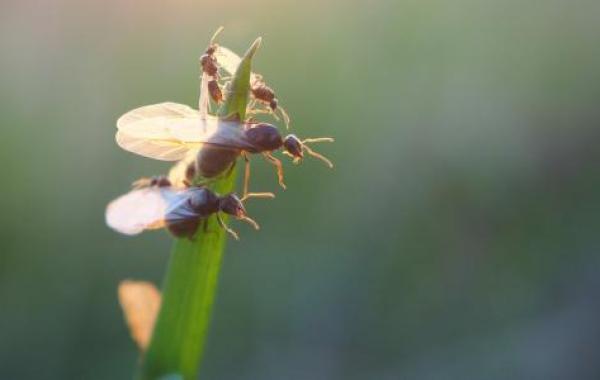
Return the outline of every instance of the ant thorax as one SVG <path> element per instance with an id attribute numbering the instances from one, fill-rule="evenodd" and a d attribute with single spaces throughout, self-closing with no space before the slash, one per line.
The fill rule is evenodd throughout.
<path id="1" fill-rule="evenodd" d="M 277 150 L 283 146 L 283 139 L 278 129 L 274 125 L 266 123 L 257 123 L 249 126 L 245 130 L 245 136 L 248 142 L 254 146 L 256 151 L 251 153 L 268 152 Z"/>

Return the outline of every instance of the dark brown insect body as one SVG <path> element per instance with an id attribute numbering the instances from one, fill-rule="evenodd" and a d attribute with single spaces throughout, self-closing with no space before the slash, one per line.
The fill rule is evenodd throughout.
<path id="1" fill-rule="evenodd" d="M 231 234 L 237 239 L 238 237 L 236 233 L 226 226 L 218 214 L 219 211 L 233 216 L 238 219 L 249 222 L 258 230 L 258 226 L 253 220 L 248 217 L 245 209 L 240 199 L 234 194 L 230 194 L 223 196 L 219 196 L 207 188 L 203 187 L 194 187 L 187 190 L 189 195 L 185 202 L 172 210 L 165 216 L 165 220 L 168 230 L 177 237 L 183 237 L 192 238 L 198 229 L 200 223 L 206 220 L 211 215 L 216 214 L 219 223 L 227 232 Z"/>
<path id="2" fill-rule="evenodd" d="M 203 72 L 210 76 L 214 77 L 218 77 L 218 66 L 216 57 L 214 55 L 217 47 L 216 44 L 211 44 L 200 58 L 201 67 Z"/>
<path id="3" fill-rule="evenodd" d="M 208 77 L 207 80 L 208 90 L 211 97 L 216 103 L 220 103 L 223 99 L 223 95 L 218 82 L 219 76 L 218 70 L 219 68 L 217 60 L 214 54 L 219 45 L 212 43 L 215 37 L 221 30 L 220 28 L 215 34 L 208 47 L 200 58 L 200 62 L 202 70 Z"/>
<path id="4" fill-rule="evenodd" d="M 281 107 L 273 89 L 267 85 L 262 76 L 258 74 L 255 74 L 251 82 L 250 90 L 254 100 L 267 105 L 271 114 L 279 121 L 278 112 L 287 128 L 289 128 L 290 119 L 286 111 Z M 261 109 L 254 112 L 260 113 Z"/>
<path id="5" fill-rule="evenodd" d="M 251 92 L 254 97 L 258 100 L 268 104 L 272 111 L 276 110 L 278 105 L 278 101 L 272 88 L 266 85 L 262 80 L 257 80 L 251 88 Z"/>
<path id="6" fill-rule="evenodd" d="M 194 164 L 194 174 L 198 174 L 205 178 L 213 178 L 223 173 L 231 167 L 241 153 L 240 149 L 229 148 L 225 147 L 207 145 L 199 151 Z"/>
<path id="7" fill-rule="evenodd" d="M 252 219 L 247 216 L 246 211 L 240 199 L 232 193 L 222 197 L 205 187 L 174 188 L 166 177 L 152 177 L 150 178 L 142 178 L 134 183 L 134 189 L 109 203 L 106 212 L 106 221 L 111 228 L 128 235 L 135 235 L 147 230 L 156 229 L 165 227 L 176 236 L 192 238 L 201 223 L 214 213 L 220 226 L 237 239 L 237 234 L 224 223 L 219 213 L 223 212 L 248 223 L 258 229 L 258 225 Z"/>
<path id="8" fill-rule="evenodd" d="M 222 91 L 216 79 L 211 79 L 207 84 L 210 97 L 218 104 L 222 103 L 223 97 Z"/>
<path id="9" fill-rule="evenodd" d="M 246 129 L 243 132 L 243 143 L 239 147 L 225 146 L 214 144 L 207 144 L 200 149 L 194 162 L 190 163 L 186 174 L 188 181 L 191 181 L 195 175 L 199 175 L 205 178 L 213 178 L 223 173 L 234 165 L 237 158 L 245 151 L 251 153 L 258 153 L 269 152 L 281 148 L 284 144 L 283 140 L 276 127 L 266 123 L 262 123 Z"/>
<path id="10" fill-rule="evenodd" d="M 219 211 L 219 205 L 220 199 L 211 191 L 205 188 L 189 188 L 190 194 L 186 201 L 180 206 L 170 211 L 165 217 L 166 226 L 171 233 L 177 237 L 186 237 L 191 238 L 198 229 L 200 222 L 209 216 Z"/>
<path id="11" fill-rule="evenodd" d="M 247 185 L 249 174 L 248 158 L 245 153 L 256 154 L 263 154 L 267 160 L 276 166 L 280 185 L 285 188 L 283 181 L 283 168 L 280 160 L 274 157 L 271 153 L 282 148 L 286 154 L 294 158 L 295 163 L 304 157 L 304 151 L 324 161 L 328 166 L 332 167 L 331 162 L 327 159 L 306 146 L 306 142 L 333 141 L 329 138 L 300 140 L 293 134 L 283 137 L 275 126 L 267 123 L 241 125 L 242 130 L 234 137 L 229 139 L 223 138 L 214 141 L 218 142 L 205 144 L 198 152 L 194 160 L 188 164 L 185 177 L 188 183 L 193 183 L 194 178 L 198 175 L 204 178 L 210 179 L 220 175 L 233 167 L 238 157 L 243 154 L 246 159 L 246 180 L 244 188 L 244 198 L 247 194 Z"/>

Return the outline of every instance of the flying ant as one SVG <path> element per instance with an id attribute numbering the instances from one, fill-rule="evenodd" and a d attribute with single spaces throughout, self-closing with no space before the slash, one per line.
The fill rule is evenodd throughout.
<path id="1" fill-rule="evenodd" d="M 332 142 L 333 138 L 319 138 L 302 140 L 293 134 L 283 137 L 274 125 L 266 123 L 242 123 L 238 121 L 227 121 L 208 115 L 204 118 L 199 117 L 198 112 L 186 106 L 173 103 L 163 103 L 135 109 L 122 116 L 117 123 L 117 143 L 126 150 L 148 157 L 167 161 L 186 160 L 177 165 L 177 170 L 186 172 L 185 178 L 191 183 L 194 177 L 201 176 L 209 180 L 227 172 L 241 154 L 246 160 L 246 172 L 243 199 L 248 196 L 249 168 L 249 154 L 261 153 L 269 162 L 276 166 L 279 183 L 285 189 L 282 162 L 273 156 L 272 152 L 281 149 L 298 164 L 303 158 L 305 153 L 323 161 L 328 167 L 333 168 L 331 161 L 308 146 L 313 143 Z M 269 192 L 264 196 L 273 196 Z"/>
<path id="2" fill-rule="evenodd" d="M 206 221 L 209 216 L 215 214 L 219 225 L 235 239 L 239 239 L 238 234 L 226 225 L 221 217 L 220 211 L 248 223 L 258 230 L 258 224 L 248 216 L 241 200 L 233 193 L 221 196 L 205 187 L 192 187 L 184 189 L 179 189 L 172 187 L 169 180 L 163 177 L 156 177 L 146 182 L 150 185 L 145 186 L 139 181 L 134 184 L 134 189 L 109 203 L 105 215 L 108 226 L 123 234 L 130 235 L 135 235 L 147 230 L 166 228 L 175 236 L 179 238 L 187 237 L 192 240 L 201 222 Z"/>
<path id="3" fill-rule="evenodd" d="M 277 117 L 275 112 L 279 111 L 286 126 L 288 129 L 290 120 L 288 114 L 283 108 L 279 106 L 279 102 L 277 98 L 273 89 L 267 85 L 262 76 L 256 73 L 251 84 L 251 93 L 254 99 L 257 101 L 267 105 L 270 109 L 270 113 Z M 251 104 L 251 113 L 253 108 Z M 258 111 L 254 110 L 256 112 Z"/>
<path id="4" fill-rule="evenodd" d="M 219 72 L 218 74 L 219 67 L 215 53 L 219 46 L 214 41 L 224 28 L 221 25 L 213 35 L 209 42 L 208 46 L 203 54 L 200 58 L 200 63 L 203 75 L 202 76 L 202 86 L 206 86 L 206 90 L 215 103 L 220 104 L 224 98 L 218 82 L 219 78 Z"/>

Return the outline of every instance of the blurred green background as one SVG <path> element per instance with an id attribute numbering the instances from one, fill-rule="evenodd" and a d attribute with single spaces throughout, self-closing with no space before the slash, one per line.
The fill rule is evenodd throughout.
<path id="1" fill-rule="evenodd" d="M 313 159 L 296 168 L 286 162 L 288 191 L 278 189 L 271 165 L 255 159 L 252 184 L 255 191 L 277 190 L 276 200 L 250 202 L 249 211 L 264 227 L 258 233 L 237 222 L 243 240 L 229 242 L 201 377 L 213 379 L 600 379 L 600 256 L 600 167 L 600 2 L 591 0 L 501 1 L 273 1 L 28 1 L 4 0 L 0 6 L 0 66 L 2 194 L 0 207 L 0 379 L 128 379 L 134 371 L 138 353 L 128 336 L 116 298 L 116 285 L 124 278 L 162 280 L 172 239 L 163 231 L 130 238 L 119 236 L 104 225 L 104 207 L 109 200 L 126 191 L 133 178 L 165 172 L 169 165 L 123 152 L 114 143 L 116 117 L 134 107 L 169 100 L 196 105 L 198 93 L 198 58 L 216 26 L 225 25 L 220 42 L 240 52 L 259 34 L 265 39 L 254 65 L 275 89 L 293 119 L 292 129 L 301 136 L 335 135 L 337 143 L 320 147 L 337 165 L 332 172 Z"/>

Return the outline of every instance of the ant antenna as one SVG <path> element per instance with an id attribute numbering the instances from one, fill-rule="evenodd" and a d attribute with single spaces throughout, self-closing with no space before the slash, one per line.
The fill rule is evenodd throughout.
<path id="1" fill-rule="evenodd" d="M 224 30 L 224 26 L 220 26 L 215 32 L 211 38 L 209 44 L 212 45 L 217 36 Z"/>
<path id="2" fill-rule="evenodd" d="M 311 143 L 330 142 L 334 142 L 334 138 L 325 137 L 320 138 L 309 138 L 301 141 L 303 149 L 310 155 L 320 160 L 326 164 L 329 168 L 333 168 L 333 163 L 329 159 L 322 155 L 309 148 L 306 144 Z"/>
<path id="3" fill-rule="evenodd" d="M 289 116 L 286 111 L 282 107 L 278 105 L 277 108 L 278 109 L 284 122 L 287 130 L 289 130 L 290 119 Z"/>
<path id="4" fill-rule="evenodd" d="M 219 213 L 216 214 L 217 220 L 220 226 L 236 240 L 239 240 L 239 236 L 235 231 L 228 227 L 222 219 Z"/>
<path id="5" fill-rule="evenodd" d="M 261 229 L 260 228 L 260 227 L 256 221 L 255 221 L 251 218 L 247 216 L 245 216 L 238 218 L 238 219 L 245 222 L 249 224 L 257 230 Z"/>

